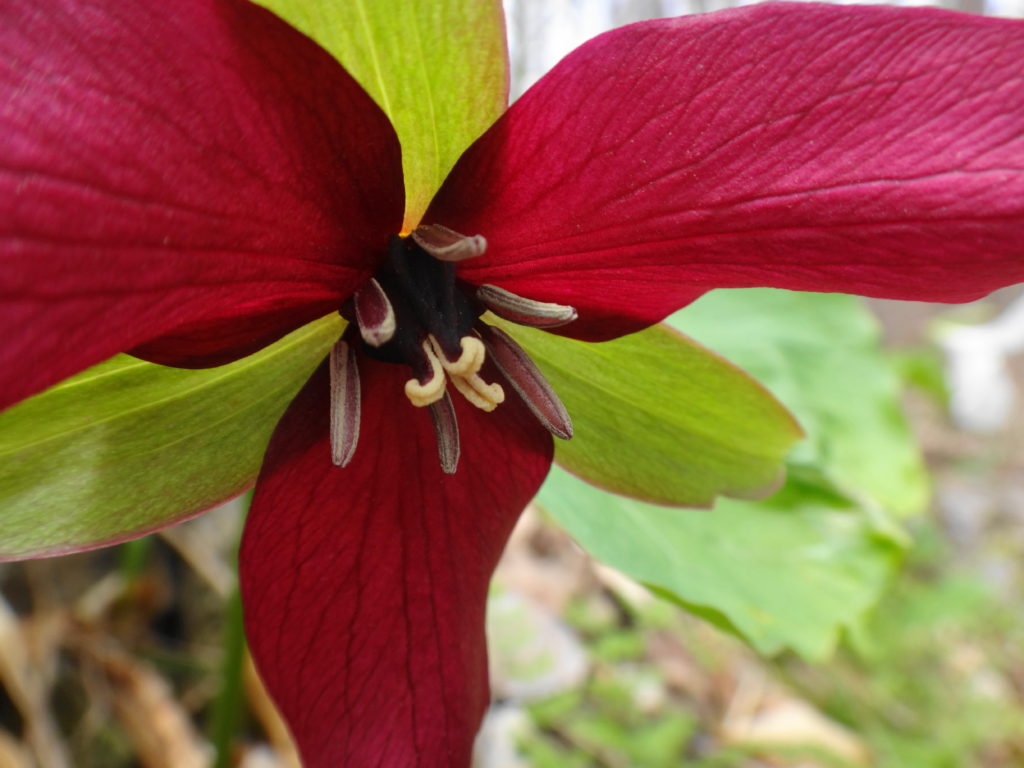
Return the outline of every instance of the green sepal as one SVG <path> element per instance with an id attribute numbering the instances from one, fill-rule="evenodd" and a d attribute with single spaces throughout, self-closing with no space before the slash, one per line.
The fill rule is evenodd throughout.
<path id="1" fill-rule="evenodd" d="M 501 324 L 527 351 L 565 403 L 576 429 L 572 440 L 556 442 L 556 460 L 574 473 L 599 487 L 646 501 L 681 506 L 709 506 L 717 494 L 747 498 L 763 496 L 782 484 L 784 455 L 802 433 L 796 421 L 767 390 L 734 365 L 666 326 L 657 326 L 623 338 L 599 344 L 586 343 L 526 328 Z"/>
<path id="2" fill-rule="evenodd" d="M 309 325 L 246 359 L 213 369 L 191 370 L 162 367 L 122 354 L 85 371 L 3 412 L 0 416 L 0 558 L 13 559 L 80 550 L 127 539 L 175 523 L 233 497 L 253 484 L 267 443 L 283 411 L 340 334 L 344 323 L 336 315 Z"/>
<path id="3" fill-rule="evenodd" d="M 506 108 L 508 96 L 508 60 L 504 16 L 500 0 L 434 0 L 412 3 L 402 0 L 256 0 L 320 44 L 343 64 L 391 119 L 402 146 L 406 196 L 405 230 L 413 228 L 459 156 Z"/>

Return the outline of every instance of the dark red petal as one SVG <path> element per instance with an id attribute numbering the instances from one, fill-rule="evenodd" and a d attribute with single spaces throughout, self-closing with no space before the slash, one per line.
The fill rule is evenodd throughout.
<path id="1" fill-rule="evenodd" d="M 399 146 L 385 115 L 326 52 L 265 10 L 243 0 L 184 0 L 128 3 L 105 0 L 0 0 L 0 309 L 0 407 L 115 353 L 137 347 L 150 359 L 192 365 L 220 363 L 249 352 L 301 324 L 333 310 L 372 269 L 374 258 L 401 223 L 403 204 Z"/>
<path id="2" fill-rule="evenodd" d="M 694 17 L 644 23 L 613 31 L 580 47 L 511 107 L 510 111 L 463 156 L 423 221 L 487 237 L 487 254 L 459 265 L 461 277 L 478 284 L 492 282 L 520 295 L 577 307 L 581 319 L 559 331 L 590 339 L 611 336 L 651 323 L 713 287 L 759 286 L 963 302 L 1024 277 L 1024 22 L 976 17 L 931 9 L 765 4 Z"/>
<path id="3" fill-rule="evenodd" d="M 444 768 L 468 766 L 473 738 L 488 700 L 484 613 L 489 578 L 514 522 L 546 474 L 552 455 L 551 439 L 515 397 L 487 415 L 455 396 L 463 452 L 456 475 L 442 474 L 429 412 L 411 407 L 402 392 L 408 369 L 363 358 L 359 360 L 364 395 L 359 445 L 349 467 L 333 468 L 328 433 L 328 377 L 323 366 L 291 405 L 270 444 L 243 539 L 240 570 L 248 636 L 258 667 L 300 746 L 306 768 L 359 766 Z"/>

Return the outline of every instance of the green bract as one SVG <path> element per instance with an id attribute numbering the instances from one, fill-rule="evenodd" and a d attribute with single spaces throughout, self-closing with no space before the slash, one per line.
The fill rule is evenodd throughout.
<path id="1" fill-rule="evenodd" d="M 508 95 L 508 71 L 504 20 L 500 1 L 407 3 L 402 0 L 359 0 L 311 3 L 306 0 L 256 0 L 328 50 L 368 92 L 390 118 L 402 145 L 406 195 L 405 229 L 413 228 L 458 157 L 506 108 Z"/>
<path id="2" fill-rule="evenodd" d="M 311 324 L 252 356 L 215 369 L 191 370 L 161 367 L 122 354 L 0 413 L 0 506 L 4 517 L 0 530 L 0 558 L 18 558 L 85 548 L 139 535 L 204 510 L 252 486 L 269 438 L 283 411 L 338 336 L 344 323 L 336 316 Z"/>
<path id="3" fill-rule="evenodd" d="M 639 333 L 601 344 L 586 343 L 528 329 L 509 329 L 546 375 L 570 412 L 576 432 L 572 440 L 556 444 L 556 460 L 574 473 L 606 489 L 648 501 L 685 506 L 708 506 L 717 494 L 747 497 L 763 496 L 781 484 L 782 458 L 802 433 L 790 414 L 759 384 L 735 366 L 665 326 L 655 326 Z"/>

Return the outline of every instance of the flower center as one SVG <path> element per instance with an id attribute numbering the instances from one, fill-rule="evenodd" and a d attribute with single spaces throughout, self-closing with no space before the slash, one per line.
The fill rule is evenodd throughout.
<path id="1" fill-rule="evenodd" d="M 359 431 L 360 391 L 356 349 L 366 356 L 386 363 L 406 365 L 412 374 L 403 391 L 413 405 L 428 410 L 434 426 L 442 469 L 449 474 L 455 471 L 459 456 L 458 426 L 447 386 L 448 382 L 472 405 L 491 412 L 506 398 L 502 384 L 486 381 L 479 375 L 487 357 L 548 431 L 564 440 L 572 436 L 572 426 L 568 413 L 538 368 L 507 333 L 480 320 L 487 310 L 515 323 L 547 329 L 573 321 L 577 315 L 574 308 L 526 299 L 492 285 L 473 286 L 457 278 L 455 262 L 482 255 L 487 247 L 482 236 L 466 237 L 440 226 L 419 227 L 408 237 L 392 236 L 384 259 L 377 272 L 339 311 L 351 324 L 331 352 L 331 439 L 334 464 L 344 467 L 353 457 Z"/>
<path id="2" fill-rule="evenodd" d="M 484 342 L 472 331 L 485 307 L 470 296 L 455 277 L 455 264 L 434 258 L 412 239 L 394 236 L 390 241 L 386 258 L 373 279 L 375 284 L 359 291 L 353 300 L 354 320 L 366 345 L 367 356 L 386 362 L 405 364 L 414 375 L 405 385 L 405 395 L 417 408 L 431 405 L 444 397 L 447 380 L 472 404 L 489 412 L 505 399 L 501 384 L 488 384 L 478 375 L 486 356 Z M 388 339 L 388 328 L 393 328 Z"/>

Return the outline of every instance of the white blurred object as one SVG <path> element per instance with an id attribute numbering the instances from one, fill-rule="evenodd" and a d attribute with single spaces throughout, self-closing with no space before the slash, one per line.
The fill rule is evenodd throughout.
<path id="1" fill-rule="evenodd" d="M 264 745 L 255 745 L 257 746 L 246 747 L 241 759 L 238 764 L 238 768 L 284 768 L 284 764 L 277 757 L 273 750 Z"/>
<path id="2" fill-rule="evenodd" d="M 995 433 L 1004 427 L 1017 398 L 1016 388 L 1007 365 L 1007 357 L 1024 350 L 1024 296 L 1020 296 L 994 321 L 980 325 L 956 327 L 946 332 L 939 340 L 947 355 L 947 377 L 951 395 L 950 411 L 954 422 L 964 430 L 980 433 Z"/>
<path id="3" fill-rule="evenodd" d="M 498 700 L 488 711 L 474 746 L 474 768 L 530 768 L 519 752 L 518 745 L 535 727 L 523 707 L 523 703 L 546 698 L 582 685 L 589 671 L 589 661 L 584 647 L 570 627 L 561 620 L 555 612 L 527 594 L 507 588 L 489 597 L 487 609 L 487 629 L 492 696 Z"/>
<path id="4" fill-rule="evenodd" d="M 494 704 L 488 711 L 475 741 L 473 768 L 530 768 L 530 763 L 519 753 L 518 744 L 535 729 L 532 721 L 529 716 L 519 705 L 509 704 Z"/>
<path id="5" fill-rule="evenodd" d="M 1024 17 L 1024 0 L 987 0 L 984 5 L 985 13 L 990 15 L 1014 18 Z"/>

